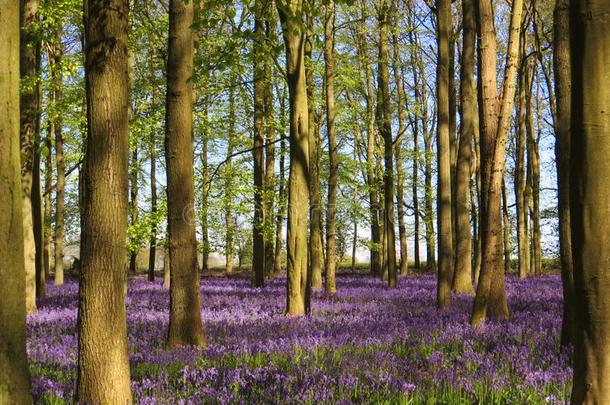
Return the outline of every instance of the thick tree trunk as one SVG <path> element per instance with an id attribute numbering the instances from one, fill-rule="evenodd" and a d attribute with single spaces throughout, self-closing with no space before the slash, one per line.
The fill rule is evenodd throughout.
<path id="1" fill-rule="evenodd" d="M 194 211 L 192 127 L 193 123 L 193 96 L 191 79 L 193 72 L 193 34 L 191 28 L 193 21 L 193 1 L 185 3 L 179 0 L 170 0 L 169 9 L 169 42 L 168 46 L 165 150 L 167 173 L 168 220 L 168 237 L 170 268 L 170 313 L 167 346 L 172 347 L 187 345 L 203 346 L 205 343 L 200 308 L 199 272 L 197 258 Z"/>
<path id="2" fill-rule="evenodd" d="M 505 150 L 515 94 L 515 76 L 519 63 L 519 41 L 523 4 L 523 0 L 514 0 L 512 4 L 509 33 L 509 39 L 500 101 L 498 96 L 496 70 L 496 40 L 493 16 L 493 7 L 490 0 L 478 0 L 479 66 L 479 99 L 482 116 L 480 140 L 481 144 L 481 182 L 482 186 L 481 223 L 482 252 L 481 269 L 471 320 L 473 325 L 483 322 L 487 316 L 497 319 L 508 319 L 509 313 L 506 298 L 504 274 L 501 261 L 502 245 L 501 187 L 503 175 Z"/>
<path id="3" fill-rule="evenodd" d="M 571 404 L 610 404 L 610 345 L 610 272 L 610 217 L 608 213 L 608 187 L 610 180 L 610 166 L 607 161 L 610 154 L 610 88 L 606 85 L 610 68 L 610 25 L 607 20 L 610 15 L 610 2 L 603 0 L 572 0 L 570 5 L 571 59 L 572 69 L 570 183 L 571 192 L 570 211 L 574 277 L 574 306 L 576 317 L 576 337 L 574 349 L 574 379 L 571 400 Z"/>
<path id="4" fill-rule="evenodd" d="M 394 171 L 393 167 L 394 153 L 391 118 L 391 100 L 389 88 L 388 49 L 388 31 L 390 15 L 390 0 L 381 0 L 378 13 L 379 39 L 378 79 L 377 96 L 377 106 L 376 117 L 378 129 L 384 143 L 384 213 L 383 217 L 384 223 L 384 273 L 387 272 L 389 288 L 397 288 L 397 276 L 395 234 L 394 185 Z"/>
<path id="5" fill-rule="evenodd" d="M 334 4 L 333 0 L 329 0 L 326 4 L 325 9 L 325 41 L 324 45 L 325 67 L 326 108 L 327 124 L 327 132 L 329 147 L 329 170 L 326 228 L 326 267 L 325 287 L 328 295 L 332 295 L 336 293 L 336 286 L 335 277 L 337 257 L 336 256 L 336 211 L 339 163 L 338 158 L 338 148 L 336 136 L 335 121 L 334 65 L 334 25 L 335 17 Z"/>
<path id="6" fill-rule="evenodd" d="M 472 237 L 470 219 L 470 184 L 472 160 L 472 145 L 474 133 L 474 115 L 476 111 L 476 84 L 474 79 L 475 67 L 475 43 L 476 31 L 474 11 L 474 0 L 462 0 L 463 26 L 463 40 L 460 79 L 460 105 L 461 127 L 457 157 L 455 187 L 456 239 L 455 269 L 453 279 L 452 290 L 457 293 L 473 294 L 472 278 Z"/>
<path id="7" fill-rule="evenodd" d="M 265 171 L 264 144 L 265 130 L 264 126 L 265 112 L 265 96 L 266 90 L 264 49 L 265 29 L 265 2 L 261 0 L 256 0 L 254 6 L 254 43 L 253 48 L 254 86 L 254 97 L 253 156 L 254 198 L 253 240 L 252 275 L 252 287 L 263 287 L 265 283 L 265 253 L 264 216 L 264 175 Z"/>
<path id="8" fill-rule="evenodd" d="M 109 403 L 132 404 L 127 341 L 125 304 L 128 210 L 128 108 L 129 102 L 128 85 L 127 36 L 129 12 L 129 3 L 123 0 L 114 0 L 104 3 L 88 0 L 84 3 L 85 53 L 85 71 L 88 129 L 81 187 L 81 263 L 78 320 L 78 371 L 75 403 Z M 108 44 L 113 44 L 113 52 L 102 52 Z"/>
<path id="9" fill-rule="evenodd" d="M 437 96 L 438 122 L 437 126 L 438 186 L 437 206 L 438 216 L 438 233 L 439 237 L 438 254 L 437 309 L 444 309 L 451 305 L 451 285 L 453 278 L 453 247 L 451 181 L 450 123 L 449 72 L 449 37 L 452 30 L 451 7 L 450 0 L 437 0 L 436 4 L 438 27 L 437 39 L 438 49 L 437 82 Z"/>
<path id="10" fill-rule="evenodd" d="M 304 55 L 305 39 L 303 28 L 303 2 L 299 0 L 288 3 L 281 0 L 276 3 L 281 20 L 286 53 L 286 72 L 289 90 L 290 120 L 290 170 L 288 191 L 287 262 L 287 304 L 286 313 L 290 316 L 299 316 L 309 312 L 310 306 L 311 275 L 308 268 L 308 241 L 307 234 L 309 199 L 309 126 L 307 91 L 305 75 Z"/>
<path id="11" fill-rule="evenodd" d="M 23 231 L 20 166 L 20 125 L 19 92 L 20 75 L 19 68 L 19 2 L 15 0 L 0 0 L 0 27 L 0 56 L 2 60 L 0 67 L 0 93 L 4 99 L 0 106 L 0 193 L 0 278 L 2 282 L 0 286 L 0 326 L 0 402 L 12 405 L 32 404 L 30 379 L 26 349 L 26 301 L 23 293 L 26 287 L 25 282 Z"/>
<path id="12" fill-rule="evenodd" d="M 34 240 L 32 202 L 31 197 L 33 178 L 34 141 L 36 129 L 37 117 L 39 113 L 39 85 L 36 79 L 38 73 L 36 67 L 38 44 L 39 40 L 34 31 L 34 26 L 37 22 L 38 0 L 23 0 L 20 4 L 21 34 L 20 39 L 20 68 L 21 80 L 29 84 L 21 93 L 20 105 L 21 123 L 21 131 L 20 140 L 21 148 L 22 202 L 24 249 L 25 270 L 26 278 L 26 309 L 29 314 L 36 310 L 36 287 L 35 264 L 36 249 Z"/>
<path id="13" fill-rule="evenodd" d="M 571 125 L 570 121 L 571 109 L 571 84 L 569 0 L 557 0 L 555 4 L 554 17 L 554 45 L 553 50 L 556 104 L 555 139 L 555 158 L 557 169 L 559 216 L 559 234 L 561 269 L 563 292 L 563 310 L 561 340 L 562 346 L 574 345 L 575 339 L 574 285 L 570 220 L 570 144 Z"/>

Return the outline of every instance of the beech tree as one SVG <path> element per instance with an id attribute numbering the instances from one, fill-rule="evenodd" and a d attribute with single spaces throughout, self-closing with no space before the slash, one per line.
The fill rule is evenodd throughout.
<path id="1" fill-rule="evenodd" d="M 32 404 L 30 380 L 26 349 L 26 300 L 24 295 L 26 274 L 23 256 L 24 249 L 20 165 L 20 109 L 19 84 L 20 80 L 19 63 L 19 2 L 15 0 L 0 0 L 0 7 L 0 56 L 3 61 L 0 65 L 0 92 L 3 96 L 3 101 L 0 105 L 0 114 L 3 118 L 0 122 L 0 257 L 0 276 L 3 281 L 0 285 L 0 325 L 0 403 L 11 405 Z"/>
<path id="2" fill-rule="evenodd" d="M 88 134 L 82 175 L 81 198 L 82 211 L 81 263 L 78 317 L 78 370 L 75 403 L 132 403 L 126 325 L 125 299 L 128 210 L 128 122 L 129 90 L 127 49 L 129 9 L 128 1 L 113 0 L 103 3 L 93 0 L 84 3 L 84 40 Z"/>
<path id="3" fill-rule="evenodd" d="M 570 0 L 571 105 L 570 186 L 571 195 L 570 206 L 571 236 L 574 278 L 574 310 L 577 315 L 574 348 L 574 377 L 571 400 L 571 404 L 602 404 L 610 401 L 610 370 L 609 353 L 610 325 L 608 321 L 610 314 L 610 274 L 608 270 L 610 266 L 610 218 L 608 214 L 608 180 L 610 176 L 608 161 L 610 154 L 610 121 L 607 116 L 610 106 L 610 89 L 604 83 L 610 71 L 610 27 L 607 20 L 610 13 L 610 3 L 603 0 Z"/>
<path id="4" fill-rule="evenodd" d="M 197 259 L 197 245 L 195 232 L 193 170 L 193 86 L 191 78 L 193 73 L 193 1 L 171 0 L 169 6 L 169 35 L 167 65 L 166 121 L 165 134 L 165 155 L 167 171 L 168 223 L 168 237 L 170 284 L 170 317 L 167 341 L 168 348 L 186 345 L 202 346 L 205 344 L 200 308 L 199 269 Z"/>
<path id="5" fill-rule="evenodd" d="M 290 316 L 299 316 L 309 312 L 311 280 L 308 270 L 308 241 L 307 232 L 309 200 L 309 119 L 304 59 L 305 36 L 303 12 L 303 0 L 289 1 L 280 0 L 276 2 L 281 22 L 286 53 L 286 73 L 289 92 L 290 158 L 288 188 L 287 260 L 287 304 L 286 313 Z"/>

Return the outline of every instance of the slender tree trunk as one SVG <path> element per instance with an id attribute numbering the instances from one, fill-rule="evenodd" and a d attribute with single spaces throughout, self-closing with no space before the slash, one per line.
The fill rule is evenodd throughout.
<path id="1" fill-rule="evenodd" d="M 438 157 L 438 194 L 437 198 L 438 210 L 438 232 L 439 238 L 438 255 L 439 259 L 437 293 L 437 309 L 444 309 L 451 305 L 451 285 L 453 277 L 453 246 L 451 184 L 450 118 L 449 75 L 449 37 L 452 29 L 450 0 L 437 0 L 436 4 L 438 27 L 437 101 L 438 109 L 437 139 Z"/>
<path id="2" fill-rule="evenodd" d="M 523 279 L 530 273 L 529 245 L 528 226 L 528 207 L 529 203 L 526 190 L 525 152 L 527 143 L 526 120 L 526 107 L 528 87 L 528 74 L 529 64 L 523 64 L 519 76 L 518 112 L 517 125 L 516 151 L 515 189 L 517 213 L 517 233 L 518 249 L 519 253 L 518 258 L 518 268 L 519 277 Z M 522 53 L 524 49 L 524 34 L 522 34 Z"/>
<path id="3" fill-rule="evenodd" d="M 320 147 L 319 131 L 317 129 L 318 123 L 315 115 L 314 76 L 312 56 L 313 44 L 313 17 L 311 13 L 307 13 L 306 19 L 307 33 L 305 43 L 305 70 L 308 104 L 309 140 L 309 165 L 310 170 L 309 174 L 310 188 L 310 217 L 309 252 L 309 256 L 312 278 L 311 284 L 314 290 L 320 290 L 322 287 L 322 273 L 324 265 L 322 238 L 322 209 L 319 168 L 320 164 L 320 155 L 319 151 Z"/>
<path id="4" fill-rule="evenodd" d="M 264 175 L 265 171 L 264 150 L 263 146 L 265 134 L 264 122 L 265 118 L 265 96 L 266 90 L 264 49 L 265 29 L 265 1 L 257 0 L 254 5 L 255 9 L 253 57 L 254 75 L 254 127 L 253 137 L 254 195 L 253 242 L 252 273 L 252 287 L 263 287 L 265 282 L 265 246 L 264 223 Z"/>
<path id="5" fill-rule="evenodd" d="M 273 274 L 277 274 L 281 271 L 282 259 L 281 253 L 282 249 L 282 229 L 284 221 L 285 203 L 286 198 L 285 193 L 285 178 L 284 174 L 285 168 L 286 142 L 282 139 L 280 146 L 279 175 L 278 203 L 276 220 L 275 237 L 275 243 L 274 266 Z M 282 118 L 285 116 L 284 101 L 285 97 L 282 97 L 280 101 Z M 281 128 L 285 128 L 283 124 Z"/>
<path id="6" fill-rule="evenodd" d="M 377 90 L 377 105 L 376 118 L 379 132 L 384 142 L 384 217 L 384 259 L 388 277 L 388 284 L 390 288 L 397 288 L 397 277 L 395 235 L 394 186 L 394 171 L 393 167 L 394 153 L 391 123 L 391 99 L 389 89 L 388 29 L 390 20 L 390 0 L 380 0 L 378 15 L 379 35 L 378 85 Z"/>
<path id="7" fill-rule="evenodd" d="M 49 122 L 47 129 L 47 134 L 45 138 L 45 146 L 46 150 L 44 158 L 45 173 L 44 186 L 44 266 L 45 280 L 49 277 L 51 265 L 51 251 L 52 235 L 51 231 L 52 215 L 52 196 L 53 182 L 52 155 L 53 135 L 54 131 L 53 124 Z"/>
<path id="8" fill-rule="evenodd" d="M 406 217 L 404 196 L 405 180 L 402 151 L 403 147 L 403 142 L 407 127 L 406 95 L 404 89 L 404 84 L 401 73 L 401 63 L 398 36 L 398 17 L 397 5 L 393 2 L 392 7 L 393 24 L 392 31 L 393 57 L 392 59 L 394 75 L 397 91 L 397 105 L 399 126 L 396 142 L 395 140 L 394 151 L 396 162 L 396 199 L 400 247 L 400 268 L 399 273 L 404 276 L 408 274 L 408 261 L 407 236 L 405 218 Z"/>
<path id="9" fill-rule="evenodd" d="M 278 0 L 277 6 L 281 21 L 286 52 L 286 73 L 289 91 L 290 119 L 290 170 L 288 190 L 287 265 L 287 306 L 286 313 L 290 316 L 299 316 L 309 312 L 310 306 L 311 275 L 308 264 L 308 242 L 307 233 L 309 198 L 309 127 L 308 106 L 304 59 L 305 35 L 303 28 L 303 5 L 302 0 L 298 0 L 287 3 L 283 0 Z"/>
<path id="10" fill-rule="evenodd" d="M 138 220 L 138 163 L 138 150 L 137 139 L 133 147 L 131 156 L 130 179 L 130 206 L 131 226 L 134 226 Z M 130 252 L 129 271 L 131 274 L 135 274 L 137 270 L 137 257 L 139 250 L 139 246 L 132 246 L 133 250 Z"/>
<path id="11" fill-rule="evenodd" d="M 164 249 L 163 256 L 163 288 L 165 289 L 169 289 L 171 284 L 170 269 L 170 259 L 169 250 L 166 246 Z"/>
<path id="12" fill-rule="evenodd" d="M 165 150 L 167 173 L 168 218 L 168 237 L 170 268 L 170 314 L 167 344 L 169 348 L 185 345 L 203 346 L 205 343 L 200 308 L 199 272 L 197 258 L 194 211 L 192 125 L 193 127 L 193 96 L 191 79 L 193 72 L 193 35 L 191 27 L 193 23 L 193 2 L 184 3 L 178 0 L 170 0 L 169 9 L 169 42 L 168 46 Z"/>
<path id="13" fill-rule="evenodd" d="M 227 158 L 224 167 L 224 210 L 225 232 L 225 273 L 232 273 L 234 260 L 233 247 L 233 239 L 235 228 L 233 209 L 233 169 L 231 156 L 234 152 L 235 140 L 235 84 L 235 78 L 231 76 L 228 99 L 229 101 L 229 111 L 227 119 L 228 123 L 227 148 Z M 260 193 L 265 192 L 261 187 Z"/>
<path id="14" fill-rule="evenodd" d="M 156 172 L 157 155 L 156 134 L 156 128 L 152 127 L 149 136 L 150 170 L 150 181 L 151 203 L 151 214 L 156 217 L 157 209 L 157 195 Z M 157 227 L 155 221 L 152 226 L 149 244 L 148 277 L 148 281 L 154 281 L 155 277 L 156 257 L 157 253 L 156 249 L 157 241 Z M 151 114 L 155 114 L 157 107 L 157 89 L 154 59 L 154 50 L 151 45 L 150 52 L 150 69 L 151 91 Z"/>
<path id="15" fill-rule="evenodd" d="M 563 310 L 561 340 L 562 346 L 574 345 L 575 339 L 574 283 L 570 223 L 570 144 L 571 125 L 570 121 L 571 109 L 571 84 L 569 0 L 556 0 L 554 14 L 554 44 L 553 48 L 556 106 L 555 137 L 556 135 L 555 155 L 558 177 L 559 234 L 561 269 L 563 292 Z"/>
<path id="16" fill-rule="evenodd" d="M 0 56 L 2 60 L 0 67 L 0 93 L 4 99 L 0 106 L 0 193 L 0 278 L 2 282 L 0 286 L 0 322 L 2 326 L 0 334 L 0 401 L 7 404 L 32 404 L 30 379 L 26 347 L 26 301 L 23 293 L 26 288 L 25 279 L 23 226 L 20 166 L 20 126 L 19 87 L 20 80 L 19 63 L 20 52 L 19 45 L 19 2 L 15 0 L 0 0 Z"/>
<path id="17" fill-rule="evenodd" d="M 515 92 L 515 76 L 519 63 L 519 41 L 523 4 L 523 0 L 514 0 L 512 4 L 509 33 L 509 39 L 500 100 L 497 89 L 496 64 L 496 40 L 493 16 L 493 7 L 490 0 L 478 0 L 478 7 L 479 59 L 479 100 L 482 116 L 480 140 L 481 144 L 481 182 L 482 186 L 481 223 L 482 252 L 481 269 L 471 320 L 473 325 L 483 322 L 487 316 L 497 319 L 508 319 L 509 313 L 506 297 L 504 274 L 501 263 L 502 241 L 501 186 L 504 170 L 504 156 Z"/>
<path id="18" fill-rule="evenodd" d="M 266 141 L 267 145 L 265 149 L 265 175 L 264 184 L 265 192 L 264 196 L 265 200 L 264 214 L 265 222 L 265 275 L 268 277 L 273 273 L 275 264 L 274 262 L 275 250 L 274 242 L 275 236 L 274 227 L 276 218 L 274 214 L 275 188 L 275 142 L 274 107 L 272 71 L 271 61 L 267 58 L 265 66 L 265 101 Z M 268 17 L 266 24 L 266 37 L 269 42 L 273 40 L 276 21 Z M 270 16 L 269 8 L 267 6 L 265 15 Z"/>
<path id="19" fill-rule="evenodd" d="M 39 103 L 39 85 L 37 79 L 38 73 L 36 69 L 37 52 L 39 40 L 33 29 L 38 20 L 37 13 L 39 0 L 23 0 L 20 4 L 21 35 L 20 40 L 20 68 L 21 80 L 30 84 L 21 93 L 20 105 L 21 123 L 20 145 L 21 144 L 22 203 L 25 270 L 26 278 L 26 309 L 29 314 L 36 310 L 36 291 L 35 258 L 36 252 L 33 228 L 33 216 L 31 196 L 32 191 L 33 175 L 34 142 Z"/>
<path id="20" fill-rule="evenodd" d="M 610 218 L 608 214 L 608 187 L 610 180 L 610 166 L 607 161 L 610 154 L 610 121 L 607 114 L 610 109 L 610 90 L 606 83 L 610 69 L 610 25 L 607 20 L 610 13 L 610 3 L 602 0 L 572 0 L 570 4 L 571 62 L 571 159 L 570 173 L 571 203 L 570 207 L 574 274 L 574 306 L 576 317 L 576 336 L 574 350 L 574 379 L 570 404 L 604 404 L 610 402 L 610 356 L 608 342 L 610 338 L 610 246 Z"/>
<path id="21" fill-rule="evenodd" d="M 131 404 L 132 400 L 127 342 L 125 300 L 128 211 L 128 107 L 129 103 L 128 84 L 127 36 L 129 12 L 129 3 L 123 0 L 114 0 L 104 3 L 88 0 L 84 3 L 85 53 L 85 73 L 88 129 L 81 187 L 81 266 L 78 317 L 78 371 L 75 403 L 100 403 Z M 99 53 L 100 44 L 115 43 L 113 52 Z"/>
<path id="22" fill-rule="evenodd" d="M 540 206 L 539 202 L 540 196 L 540 174 L 539 137 L 534 128 L 534 109 L 532 95 L 528 99 L 528 160 L 529 172 L 531 176 L 531 227 L 532 231 L 531 252 L 531 269 L 536 274 L 541 274 L 541 251 L 540 228 Z M 539 102 L 536 102 L 536 108 L 540 110 Z M 540 116 L 536 122 L 539 122 Z"/>
<path id="23" fill-rule="evenodd" d="M 40 86 L 38 86 L 37 102 L 35 127 L 34 146 L 33 169 L 33 183 L 31 196 L 32 206 L 33 229 L 35 248 L 35 256 L 36 298 L 45 298 L 46 290 L 45 264 L 44 261 L 44 225 L 43 206 L 41 176 L 41 103 L 42 95 Z M 41 59 L 41 44 L 38 40 L 36 52 L 36 71 L 40 71 Z"/>
<path id="24" fill-rule="evenodd" d="M 335 277 L 337 257 L 336 256 L 336 213 L 338 178 L 339 163 L 338 158 L 338 148 L 336 136 L 335 121 L 334 65 L 334 27 L 335 15 L 334 0 L 329 0 L 325 6 L 324 40 L 325 76 L 327 132 L 329 147 L 329 170 L 326 228 L 326 270 L 325 285 L 327 294 L 331 296 L 336 293 L 336 286 Z"/>
<path id="25" fill-rule="evenodd" d="M 476 84 L 474 79 L 475 69 L 475 40 L 476 34 L 474 10 L 474 0 L 462 0 L 463 26 L 463 35 L 462 56 L 460 78 L 460 105 L 461 127 L 457 157 L 455 187 L 456 239 L 455 269 L 452 287 L 453 292 L 473 295 L 472 276 L 472 237 L 470 219 L 470 184 L 472 160 L 472 145 L 474 133 L 474 116 L 476 107 Z"/>
<path id="26" fill-rule="evenodd" d="M 504 272 L 509 274 L 511 270 L 511 244 L 510 240 L 511 230 L 511 222 L 510 220 L 508 204 L 506 188 L 504 178 L 502 181 L 502 195 L 503 229 Z"/>

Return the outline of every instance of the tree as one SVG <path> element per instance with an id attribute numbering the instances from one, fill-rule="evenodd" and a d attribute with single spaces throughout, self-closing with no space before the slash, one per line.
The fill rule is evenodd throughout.
<path id="1" fill-rule="evenodd" d="M 23 227 L 19 147 L 20 131 L 19 86 L 20 79 L 19 64 L 19 2 L 15 0 L 0 0 L 0 27 L 0 56 L 3 61 L 0 65 L 0 92 L 3 96 L 3 101 L 0 106 L 0 114 L 3 118 L 0 122 L 0 257 L 0 276 L 3 281 L 0 285 L 0 325 L 0 403 L 11 405 L 32 404 L 31 390 L 26 348 L 26 323 L 25 276 Z"/>
<path id="2" fill-rule="evenodd" d="M 286 73 L 289 91 L 290 139 L 290 155 L 288 193 L 287 259 L 287 306 L 286 313 L 290 316 L 299 316 L 309 312 L 309 298 L 311 286 L 311 279 L 308 270 L 308 243 L 307 232 L 309 197 L 309 127 L 307 91 L 305 77 L 304 55 L 305 37 L 303 15 L 303 0 L 288 1 L 280 0 L 276 2 L 281 22 L 286 52 Z"/>
<path id="3" fill-rule="evenodd" d="M 111 403 L 132 404 L 126 327 L 125 298 L 128 212 L 128 108 L 129 102 L 128 85 L 127 34 L 130 4 L 124 0 L 112 0 L 104 3 L 89 0 L 84 3 L 84 42 L 88 132 L 82 176 L 81 195 L 82 214 L 81 255 L 81 266 L 78 317 L 78 371 L 75 403 Z"/>
<path id="4" fill-rule="evenodd" d="M 265 35 L 265 0 L 255 0 L 254 25 L 253 63 L 254 69 L 254 129 L 253 133 L 254 201 L 253 240 L 253 256 L 252 260 L 253 286 L 260 287 L 264 286 L 265 280 L 265 246 L 264 223 L 264 180 L 265 166 L 263 145 L 265 132 L 264 124 L 265 112 L 265 60 L 262 54 Z"/>
<path id="5" fill-rule="evenodd" d="M 603 0 L 570 0 L 571 101 L 571 120 L 570 179 L 571 199 L 570 211 L 574 280 L 574 311 L 579 315 L 576 319 L 576 336 L 574 348 L 574 379 L 570 404 L 601 404 L 610 402 L 610 367 L 608 342 L 610 338 L 610 272 L 610 218 L 608 214 L 608 185 L 610 177 L 610 167 L 607 162 L 610 155 L 610 121 L 607 114 L 610 109 L 610 89 L 603 84 L 610 70 L 610 25 L 607 20 L 610 13 L 610 3 Z"/>
<path id="6" fill-rule="evenodd" d="M 205 346 L 200 307 L 199 270 L 198 268 L 194 213 L 193 160 L 193 112 L 193 85 L 191 79 L 193 72 L 193 1 L 170 0 L 169 9 L 169 34 L 167 68 L 165 155 L 167 172 L 168 224 L 168 236 L 170 279 L 170 317 L 167 344 L 169 348 L 184 345 Z"/>
<path id="7" fill-rule="evenodd" d="M 31 197 L 33 186 L 33 162 L 35 151 L 34 142 L 36 134 L 39 110 L 39 87 L 37 61 L 40 50 L 39 39 L 34 31 L 34 27 L 37 21 L 38 0 L 23 0 L 20 5 L 21 34 L 20 39 L 20 70 L 22 85 L 20 104 L 21 124 L 20 144 L 21 144 L 22 203 L 24 246 L 24 254 L 26 278 L 26 309 L 28 313 L 36 310 L 35 293 L 36 295 L 35 260 L 36 252 L 34 239 L 33 212 Z"/>
<path id="8" fill-rule="evenodd" d="M 463 30 L 463 38 L 460 80 L 460 106 L 461 128 L 457 156 L 455 188 L 456 217 L 455 221 L 456 229 L 455 263 L 452 290 L 458 293 L 466 293 L 470 295 L 474 293 L 472 283 L 472 240 L 470 220 L 470 183 L 472 159 L 472 146 L 475 122 L 474 116 L 476 112 L 476 85 L 474 77 L 475 71 L 475 42 L 476 30 L 474 10 L 474 0 L 462 0 Z"/>
<path id="9" fill-rule="evenodd" d="M 437 297 L 437 307 L 442 310 L 451 304 L 451 285 L 453 277 L 453 244 L 452 221 L 450 141 L 449 72 L 449 36 L 452 29 L 451 4 L 449 0 L 437 0 L 436 5 L 438 37 L 437 36 L 438 51 L 437 74 L 437 103 L 438 117 L 437 132 L 438 164 L 438 227 L 439 242 L 438 249 L 438 274 Z"/>
<path id="10" fill-rule="evenodd" d="M 325 286 L 327 294 L 332 295 L 336 293 L 336 283 L 335 279 L 336 265 L 336 216 L 338 172 L 339 168 L 338 155 L 338 149 L 335 124 L 335 103 L 334 80 L 334 34 L 335 8 L 333 0 L 328 0 L 325 6 L 324 35 L 325 77 L 326 103 L 327 132 L 329 147 L 329 172 L 326 228 L 326 281 Z"/>
<path id="11" fill-rule="evenodd" d="M 390 0 L 381 0 L 378 9 L 377 14 L 379 29 L 379 51 L 376 119 L 379 132 L 384 142 L 384 172 L 383 177 L 384 183 L 384 215 L 383 219 L 384 225 L 384 276 L 387 268 L 389 288 L 397 288 L 397 278 L 394 215 L 394 182 L 393 161 L 394 157 L 393 140 L 391 124 L 391 103 L 389 90 L 388 49 L 388 30 L 390 15 Z"/>
<path id="12" fill-rule="evenodd" d="M 561 344 L 565 346 L 575 343 L 575 330 L 574 325 L 575 317 L 573 301 L 574 287 L 570 222 L 570 147 L 571 85 L 569 0 L 557 0 L 554 9 L 553 49 L 556 107 L 555 136 L 556 136 L 555 153 L 557 167 L 560 257 L 564 304 L 563 309 Z"/>
<path id="13" fill-rule="evenodd" d="M 501 187 L 504 170 L 504 156 L 515 92 L 515 76 L 519 63 L 519 41 L 523 4 L 522 0 L 513 0 L 511 10 L 508 47 L 501 92 L 498 96 L 496 64 L 496 40 L 493 16 L 493 8 L 491 0 L 478 0 L 478 23 L 479 39 L 478 43 L 479 101 L 482 116 L 480 140 L 481 178 L 481 205 L 480 209 L 482 254 L 480 274 L 471 319 L 473 325 L 483 322 L 488 315 L 497 319 L 508 319 L 509 313 L 506 298 L 504 274 L 502 263 L 502 238 Z"/>

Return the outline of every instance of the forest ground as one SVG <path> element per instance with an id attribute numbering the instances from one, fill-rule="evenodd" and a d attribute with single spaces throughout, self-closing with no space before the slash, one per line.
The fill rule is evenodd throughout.
<path id="1" fill-rule="evenodd" d="M 203 277 L 201 283 L 202 309 L 207 345 L 205 349 L 188 348 L 170 351 L 163 349 L 168 320 L 168 294 L 160 279 L 152 284 L 141 277 L 130 278 L 126 304 L 133 393 L 138 404 L 281 403 L 520 404 L 562 404 L 569 398 L 572 373 L 567 352 L 559 349 L 559 334 L 561 323 L 561 280 L 556 274 L 521 279 L 507 276 L 507 293 L 512 316 L 509 322 L 489 322 L 482 328 L 475 330 L 467 324 L 473 298 L 455 295 L 451 309 L 439 313 L 435 308 L 436 280 L 432 274 L 422 274 L 400 278 L 398 289 L 388 290 L 385 282 L 363 275 L 341 274 L 337 279 L 338 294 L 330 300 L 321 292 L 314 293 L 311 316 L 297 319 L 285 317 L 285 278 L 275 278 L 263 289 L 251 289 L 247 277 Z M 39 311 L 28 317 L 28 346 L 36 402 L 44 404 L 71 403 L 75 381 L 77 352 L 76 323 L 78 282 L 70 279 L 63 287 L 48 285 L 48 296 L 39 303 Z"/>

